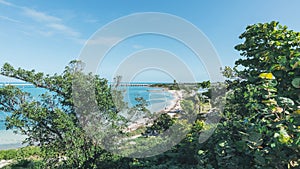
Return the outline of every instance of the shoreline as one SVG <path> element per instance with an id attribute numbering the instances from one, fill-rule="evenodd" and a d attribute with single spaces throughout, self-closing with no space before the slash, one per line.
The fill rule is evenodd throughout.
<path id="1" fill-rule="evenodd" d="M 182 91 L 178 90 L 168 90 L 166 91 L 172 94 L 174 98 L 170 101 L 169 100 L 170 104 L 170 105 L 163 110 L 162 111 L 162 112 L 166 112 L 167 113 L 171 111 L 182 110 L 182 108 L 180 104 L 181 99 L 182 101 L 183 95 Z"/>
<path id="2" fill-rule="evenodd" d="M 155 106 L 159 108 L 152 112 L 158 115 L 163 114 L 167 114 L 173 118 L 178 112 L 182 110 L 180 103 L 183 97 L 183 95 L 182 91 L 178 90 L 171 90 L 162 87 L 161 90 L 153 91 L 156 92 L 167 92 L 171 94 L 173 98 L 163 103 L 155 103 L 151 105 L 155 108 Z M 7 137 L 4 137 L 0 138 L 0 150 L 11 149 L 19 148 L 27 145 L 22 144 L 22 142 L 26 137 L 26 136 L 18 134 L 13 133 L 13 131 L 9 130 L 0 130 L 0 135 L 4 135 Z M 146 126 L 154 119 L 146 118 L 141 118 L 137 120 L 131 124 L 127 127 L 126 131 L 133 131 L 137 129 L 142 126 Z M 159 88 L 157 87 L 152 87 L 155 88 Z"/>
<path id="3" fill-rule="evenodd" d="M 158 115 L 161 114 L 167 114 L 173 118 L 178 112 L 178 111 L 182 111 L 182 108 L 180 104 L 183 98 L 183 94 L 182 91 L 178 90 L 169 90 L 165 88 L 164 87 L 162 91 L 171 93 L 173 97 L 173 99 L 168 101 L 167 106 L 168 107 L 162 108 L 158 111 L 154 113 Z M 130 132 L 136 130 L 140 127 L 143 126 L 147 126 L 149 121 L 153 120 L 154 119 L 146 118 L 142 118 L 129 125 L 125 131 L 128 132 Z"/>

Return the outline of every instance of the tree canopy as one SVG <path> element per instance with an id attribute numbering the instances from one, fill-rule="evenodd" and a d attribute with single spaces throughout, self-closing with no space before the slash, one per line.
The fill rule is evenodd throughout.
<path id="1" fill-rule="evenodd" d="M 14 86 L 6 86 L 0 89 L 0 110 L 13 113 L 6 119 L 7 129 L 14 129 L 15 131 L 28 136 L 25 142 L 32 144 L 36 144 L 40 146 L 45 155 L 44 159 L 47 166 L 62 166 L 80 168 L 94 168 L 103 158 L 103 156 L 107 156 L 107 160 L 111 158 L 111 154 L 102 149 L 92 138 L 88 137 L 79 122 L 78 117 L 75 112 L 75 107 L 73 94 L 77 94 L 72 91 L 72 85 L 74 78 L 80 76 L 84 78 L 76 78 L 77 82 L 86 85 L 88 80 L 92 83 L 96 94 L 97 105 L 99 109 L 110 114 L 117 113 L 113 103 L 109 85 L 107 84 L 107 80 L 101 78 L 90 74 L 86 75 L 80 72 L 84 65 L 81 61 L 71 61 L 64 71 L 61 75 L 55 74 L 52 76 L 41 73 L 37 73 L 33 70 L 29 71 L 20 68 L 15 70 L 10 64 L 6 63 L 1 70 L 1 75 L 18 79 L 32 84 L 37 87 L 46 89 L 47 92 L 43 93 L 39 98 L 33 98 L 30 94 L 25 92 Z M 97 167 L 101 168 L 101 165 Z"/>
<path id="2" fill-rule="evenodd" d="M 93 141 L 81 127 L 78 116 L 75 112 L 74 93 L 72 89 L 72 81 L 76 78 L 78 84 L 83 86 L 81 92 L 85 92 L 85 87 L 89 89 L 94 88 L 97 106 L 103 112 L 103 116 L 113 121 L 118 119 L 118 113 L 121 107 L 127 106 L 120 102 L 113 102 L 114 98 L 106 81 L 98 76 L 81 74 L 84 64 L 79 61 L 72 61 L 61 75 L 56 74 L 52 76 L 21 69 L 14 69 L 10 64 L 5 64 L 1 70 L 0 75 L 16 78 L 33 84 L 37 87 L 45 88 L 49 92 L 44 94 L 38 99 L 34 99 L 27 93 L 14 86 L 7 86 L 0 89 L 0 111 L 12 112 L 12 116 L 7 118 L 7 128 L 13 129 L 24 134 L 28 135 L 26 142 L 39 144 L 44 154 L 44 163 L 52 168 L 58 167 L 67 168 L 153 168 L 157 169 L 174 168 L 221 169 L 241 168 L 270 169 L 300 168 L 300 162 L 300 76 L 300 33 L 291 30 L 275 21 L 268 23 L 259 23 L 248 26 L 239 38 L 244 41 L 234 48 L 241 53 L 242 58 L 236 61 L 234 68 L 227 67 L 222 71 L 227 79 L 225 84 L 219 84 L 227 87 L 226 102 L 222 117 L 213 135 L 205 143 L 199 144 L 199 137 L 203 131 L 214 127 L 203 119 L 202 114 L 198 114 L 196 122 L 192 125 L 180 125 L 182 130 L 191 129 L 184 139 L 170 150 L 156 156 L 146 158 L 132 159 L 115 156 L 101 148 L 100 143 Z M 166 115 L 162 115 L 155 121 L 153 126 L 145 128 L 152 133 L 157 134 L 180 122 Z M 192 99 L 183 101 L 180 105 L 192 112 L 199 105 Z M 133 110 L 144 110 L 146 102 L 142 98 L 138 98 L 139 103 Z M 202 82 L 198 87 L 206 88 L 212 85 L 208 82 Z M 211 89 L 217 91 L 218 85 Z M 83 101 L 76 104 L 90 103 Z M 154 137 L 147 137 L 146 140 Z"/>
<path id="3" fill-rule="evenodd" d="M 209 140 L 205 146 L 201 147 L 202 161 L 209 161 L 208 164 L 202 164 L 216 168 L 295 168 L 299 167 L 300 161 L 300 144 L 299 87 L 297 82 L 300 76 L 300 33 L 290 30 L 285 26 L 281 26 L 278 22 L 262 23 L 247 26 L 246 31 L 239 37 L 245 41 L 234 48 L 241 52 L 242 58 L 236 61 L 234 70 L 227 67 L 224 73 L 231 80 L 227 80 L 228 93 L 224 113 L 224 117 L 215 133 Z"/>

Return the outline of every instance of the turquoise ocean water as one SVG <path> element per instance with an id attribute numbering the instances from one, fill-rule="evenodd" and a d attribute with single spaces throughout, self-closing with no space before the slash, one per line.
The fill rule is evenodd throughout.
<path id="1" fill-rule="evenodd" d="M 134 106 L 137 102 L 135 100 L 136 97 L 142 97 L 147 101 L 148 105 L 148 109 L 152 112 L 157 112 L 163 109 L 170 104 L 170 100 L 174 99 L 173 98 L 172 94 L 159 88 L 155 88 L 144 86 L 132 86 L 128 87 L 125 87 L 121 90 L 125 91 L 124 96 L 124 101 L 128 102 L 129 107 L 130 107 Z M 13 134 L 12 131 L 8 130 L 5 129 L 5 118 L 11 114 L 8 113 L 0 112 L 0 150 L 3 149 L 15 148 L 20 147 L 22 146 L 21 142 L 26 137 L 19 135 Z M 41 88 L 37 88 L 31 85 L 25 84 L 16 83 L 13 85 L 15 85 L 24 91 L 28 92 L 29 93 L 34 97 L 38 98 L 40 94 L 42 94 L 46 92 L 46 90 Z M 3 82 L 2 85 L 0 82 L 0 87 L 3 86 Z"/>

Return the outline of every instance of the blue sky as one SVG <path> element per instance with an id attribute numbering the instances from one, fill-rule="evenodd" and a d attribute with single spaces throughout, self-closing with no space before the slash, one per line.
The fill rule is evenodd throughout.
<path id="1" fill-rule="evenodd" d="M 127 15 L 140 12 L 160 12 L 167 13 L 178 16 L 190 22 L 200 29 L 209 39 L 218 53 L 223 66 L 227 65 L 233 66 L 235 61 L 241 56 L 234 50 L 234 46 L 242 42 L 238 37 L 245 29 L 247 25 L 262 22 L 278 21 L 282 24 L 296 31 L 300 31 L 299 12 L 300 0 L 253 0 L 249 1 L 243 0 L 231 0 L 227 1 L 215 0 L 206 1 L 196 0 L 185 1 L 181 0 L 126 0 L 112 0 L 108 1 L 94 0 L 87 1 L 73 0 L 66 1 L 56 0 L 47 1 L 29 0 L 24 1 L 12 0 L 0 0 L 0 66 L 7 62 L 16 67 L 21 67 L 27 69 L 33 69 L 52 74 L 56 72 L 60 74 L 67 63 L 71 60 L 78 58 L 85 43 L 97 30 L 114 20 Z M 187 55 L 194 55 L 178 43 L 164 37 L 146 35 L 142 37 L 134 37 L 116 47 L 110 54 L 103 63 L 103 69 L 98 72 L 104 77 L 109 78 L 111 72 L 117 64 L 116 60 L 128 55 L 138 50 L 150 48 L 161 48 L 171 51 L 176 54 L 181 55 L 181 59 L 188 63 L 192 71 L 196 72 L 197 80 L 206 80 L 208 77 L 200 63 L 188 59 Z M 161 73 L 149 71 L 139 80 L 148 80 L 157 78 L 162 81 L 171 79 Z M 12 81 L 0 76 L 0 81 Z"/>

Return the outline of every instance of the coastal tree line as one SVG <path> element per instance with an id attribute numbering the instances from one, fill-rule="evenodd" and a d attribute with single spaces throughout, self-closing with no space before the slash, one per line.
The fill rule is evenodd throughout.
<path id="1" fill-rule="evenodd" d="M 81 73 L 82 62 L 72 60 L 61 75 L 56 74 L 52 76 L 22 69 L 16 69 L 6 63 L 2 68 L 0 74 L 22 80 L 33 84 L 37 87 L 46 88 L 50 92 L 43 94 L 39 100 L 31 98 L 29 94 L 13 86 L 6 86 L 0 89 L 0 110 L 13 113 L 7 119 L 6 124 L 8 129 L 14 129 L 28 136 L 25 142 L 34 144 L 38 142 L 40 163 L 31 167 L 42 168 L 147 168 L 163 169 L 168 168 L 188 169 L 195 168 L 199 169 L 256 168 L 271 169 L 300 168 L 300 162 L 300 57 L 300 33 L 291 30 L 275 21 L 267 23 L 260 23 L 248 26 L 239 38 L 244 42 L 234 47 L 243 56 L 235 62 L 235 68 L 225 67 L 222 72 L 227 79 L 223 85 L 227 87 L 226 101 L 221 119 L 214 133 L 206 142 L 199 144 L 198 138 L 202 131 L 210 128 L 210 124 L 206 124 L 203 116 L 199 115 L 186 137 L 177 145 L 165 153 L 152 157 L 138 159 L 121 157 L 110 153 L 103 149 L 87 135 L 81 126 L 75 112 L 72 88 L 72 81 L 75 75 L 81 74 L 84 85 L 87 79 L 94 84 L 96 92 L 97 104 L 112 120 L 120 120 L 113 101 L 110 88 L 105 79 L 90 74 L 86 75 Z M 174 119 L 163 116 L 149 129 L 164 130 L 174 123 Z M 189 102 L 187 107 L 193 108 L 197 103 Z"/>

